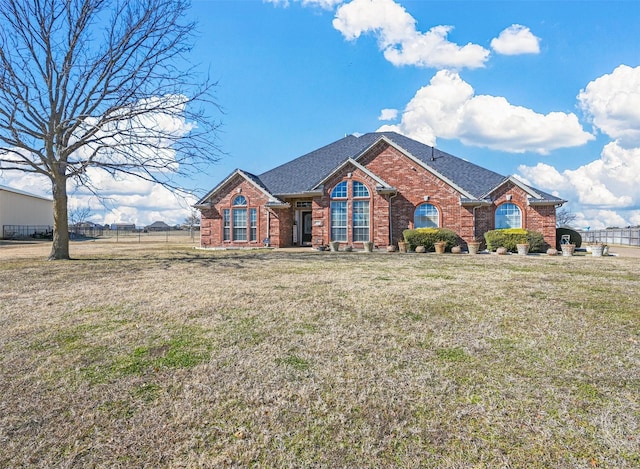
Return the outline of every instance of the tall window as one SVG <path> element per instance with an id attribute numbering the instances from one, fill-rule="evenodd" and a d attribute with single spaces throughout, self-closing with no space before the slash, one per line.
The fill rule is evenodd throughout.
<path id="1" fill-rule="evenodd" d="M 247 209 L 233 209 L 233 241 L 247 241 Z"/>
<path id="2" fill-rule="evenodd" d="M 358 181 L 353 181 L 352 188 L 352 198 L 361 200 L 354 200 L 352 207 L 352 215 L 353 237 L 353 242 L 365 241 L 369 241 L 370 225 L 370 221 L 369 198 L 370 196 L 368 188 L 362 183 Z"/>
<path id="3" fill-rule="evenodd" d="M 349 220 L 351 223 L 351 241 L 356 242 L 368 241 L 370 238 L 370 193 L 366 185 L 358 181 L 352 181 L 350 185 L 347 181 L 342 181 L 334 187 L 331 193 L 330 214 L 331 236 L 331 241 L 340 241 L 345 242 L 349 241 Z"/>
<path id="4" fill-rule="evenodd" d="M 222 209 L 223 241 L 257 241 L 257 208 L 248 208 L 248 202 L 246 197 L 242 195 L 238 195 L 232 200 L 232 209 Z"/>
<path id="5" fill-rule="evenodd" d="M 414 216 L 414 228 L 434 228 L 439 226 L 439 213 L 437 208 L 433 205 L 428 203 L 419 205 L 416 210 Z"/>
<path id="6" fill-rule="evenodd" d="M 353 242 L 364 241 L 369 241 L 370 228 L 369 223 L 370 216 L 369 211 L 369 201 L 353 201 Z"/>
<path id="7" fill-rule="evenodd" d="M 223 212 L 223 240 L 225 241 L 229 241 L 231 232 L 230 233 L 231 228 L 230 219 L 230 210 L 228 209 L 224 209 Z"/>
<path id="8" fill-rule="evenodd" d="M 331 241 L 347 241 L 347 201 L 331 201 L 330 205 L 331 229 Z"/>
<path id="9" fill-rule="evenodd" d="M 522 228 L 522 214 L 520 208 L 516 205 L 512 203 L 505 203 L 497 207 L 495 214 L 495 229 Z"/>
<path id="10" fill-rule="evenodd" d="M 255 208 L 251 208 L 250 211 L 250 241 L 256 241 L 257 239 L 257 209 Z"/>

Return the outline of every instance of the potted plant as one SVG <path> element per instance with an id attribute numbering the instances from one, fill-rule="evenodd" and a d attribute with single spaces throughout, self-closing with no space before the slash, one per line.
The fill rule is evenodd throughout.
<path id="1" fill-rule="evenodd" d="M 562 256 L 566 257 L 570 257 L 573 256 L 575 249 L 576 245 L 574 244 L 564 243 L 566 244 L 561 244 L 562 254 Z"/>
<path id="2" fill-rule="evenodd" d="M 434 243 L 435 252 L 438 254 L 442 254 L 445 252 L 446 244 L 447 244 L 446 241 L 439 241 Z"/>
<path id="3" fill-rule="evenodd" d="M 480 246 L 480 242 L 474 239 L 473 240 L 468 242 L 467 244 L 468 248 L 468 253 L 471 254 L 478 254 Z"/>
<path id="4" fill-rule="evenodd" d="M 517 251 L 519 255 L 524 255 L 526 256 L 528 254 L 530 246 L 529 243 L 519 243 L 515 246 L 517 246 Z"/>
<path id="5" fill-rule="evenodd" d="M 365 241 L 364 243 L 363 241 L 363 247 L 365 252 L 372 252 L 373 250 L 373 242 L 369 241 Z"/>
<path id="6" fill-rule="evenodd" d="M 405 241 L 399 241 L 398 244 L 398 251 L 404 253 L 406 253 L 408 250 L 408 243 Z"/>
<path id="7" fill-rule="evenodd" d="M 330 251 L 333 252 L 338 252 L 339 250 L 339 241 L 331 241 L 329 245 L 330 245 Z"/>
<path id="8" fill-rule="evenodd" d="M 591 253 L 593 257 L 602 257 L 604 253 L 604 249 L 605 247 L 604 243 L 600 242 L 596 242 L 590 246 Z"/>

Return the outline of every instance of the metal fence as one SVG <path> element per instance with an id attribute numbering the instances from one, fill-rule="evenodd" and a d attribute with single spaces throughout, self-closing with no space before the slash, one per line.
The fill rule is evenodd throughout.
<path id="1" fill-rule="evenodd" d="M 69 226 L 69 234 L 72 239 L 77 238 L 94 238 L 103 236 L 105 229 L 101 226 L 84 226 L 80 227 L 74 226 Z"/>
<path id="2" fill-rule="evenodd" d="M 3 239 L 52 239 L 53 235 L 53 227 L 46 225 L 3 225 L 2 236 Z"/>
<path id="3" fill-rule="evenodd" d="M 607 244 L 611 244 L 629 246 L 640 246 L 640 228 L 626 228 L 622 229 L 612 229 L 598 230 L 580 231 L 583 243 L 588 243 L 601 242 Z"/>

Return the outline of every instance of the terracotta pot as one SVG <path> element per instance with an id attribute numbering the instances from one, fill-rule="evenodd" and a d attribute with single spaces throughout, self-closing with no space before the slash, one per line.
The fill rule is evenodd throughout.
<path id="1" fill-rule="evenodd" d="M 528 243 L 523 243 L 521 244 L 517 244 L 517 250 L 519 255 L 524 255 L 526 256 L 528 254 L 530 246 Z"/>
<path id="2" fill-rule="evenodd" d="M 363 247 L 365 252 L 372 252 L 373 248 L 373 242 L 368 241 L 370 242 L 365 242 L 363 243 Z"/>
<path id="3" fill-rule="evenodd" d="M 398 244 L 398 251 L 402 253 L 406 253 L 408 249 L 408 243 L 404 241 L 399 241 Z"/>
<path id="4" fill-rule="evenodd" d="M 570 257 L 573 256 L 575 249 L 575 244 L 561 244 L 562 254 L 562 256 L 566 257 Z"/>
<path id="5" fill-rule="evenodd" d="M 480 246 L 480 242 L 476 241 L 472 241 L 467 243 L 468 249 L 469 254 L 478 254 Z"/>
<path id="6" fill-rule="evenodd" d="M 434 242 L 435 252 L 438 254 L 443 254 L 445 251 L 446 246 L 446 242 L 436 242 L 435 244 Z"/>

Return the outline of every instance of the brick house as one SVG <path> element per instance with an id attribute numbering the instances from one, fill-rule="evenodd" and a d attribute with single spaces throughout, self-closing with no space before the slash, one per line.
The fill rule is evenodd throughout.
<path id="1" fill-rule="evenodd" d="M 194 205 L 201 211 L 201 247 L 255 247 L 267 244 L 277 247 L 327 245 L 331 240 L 361 248 L 363 241 L 373 241 L 377 247 L 397 244 L 406 228 L 443 227 L 456 231 L 465 243 L 475 238 L 481 240 L 486 231 L 498 228 L 519 227 L 541 232 L 549 246 L 555 246 L 556 211 L 565 201 L 526 185 L 512 176 L 506 177 L 396 133 L 386 132 L 346 137 L 259 175 L 237 169 Z"/>

